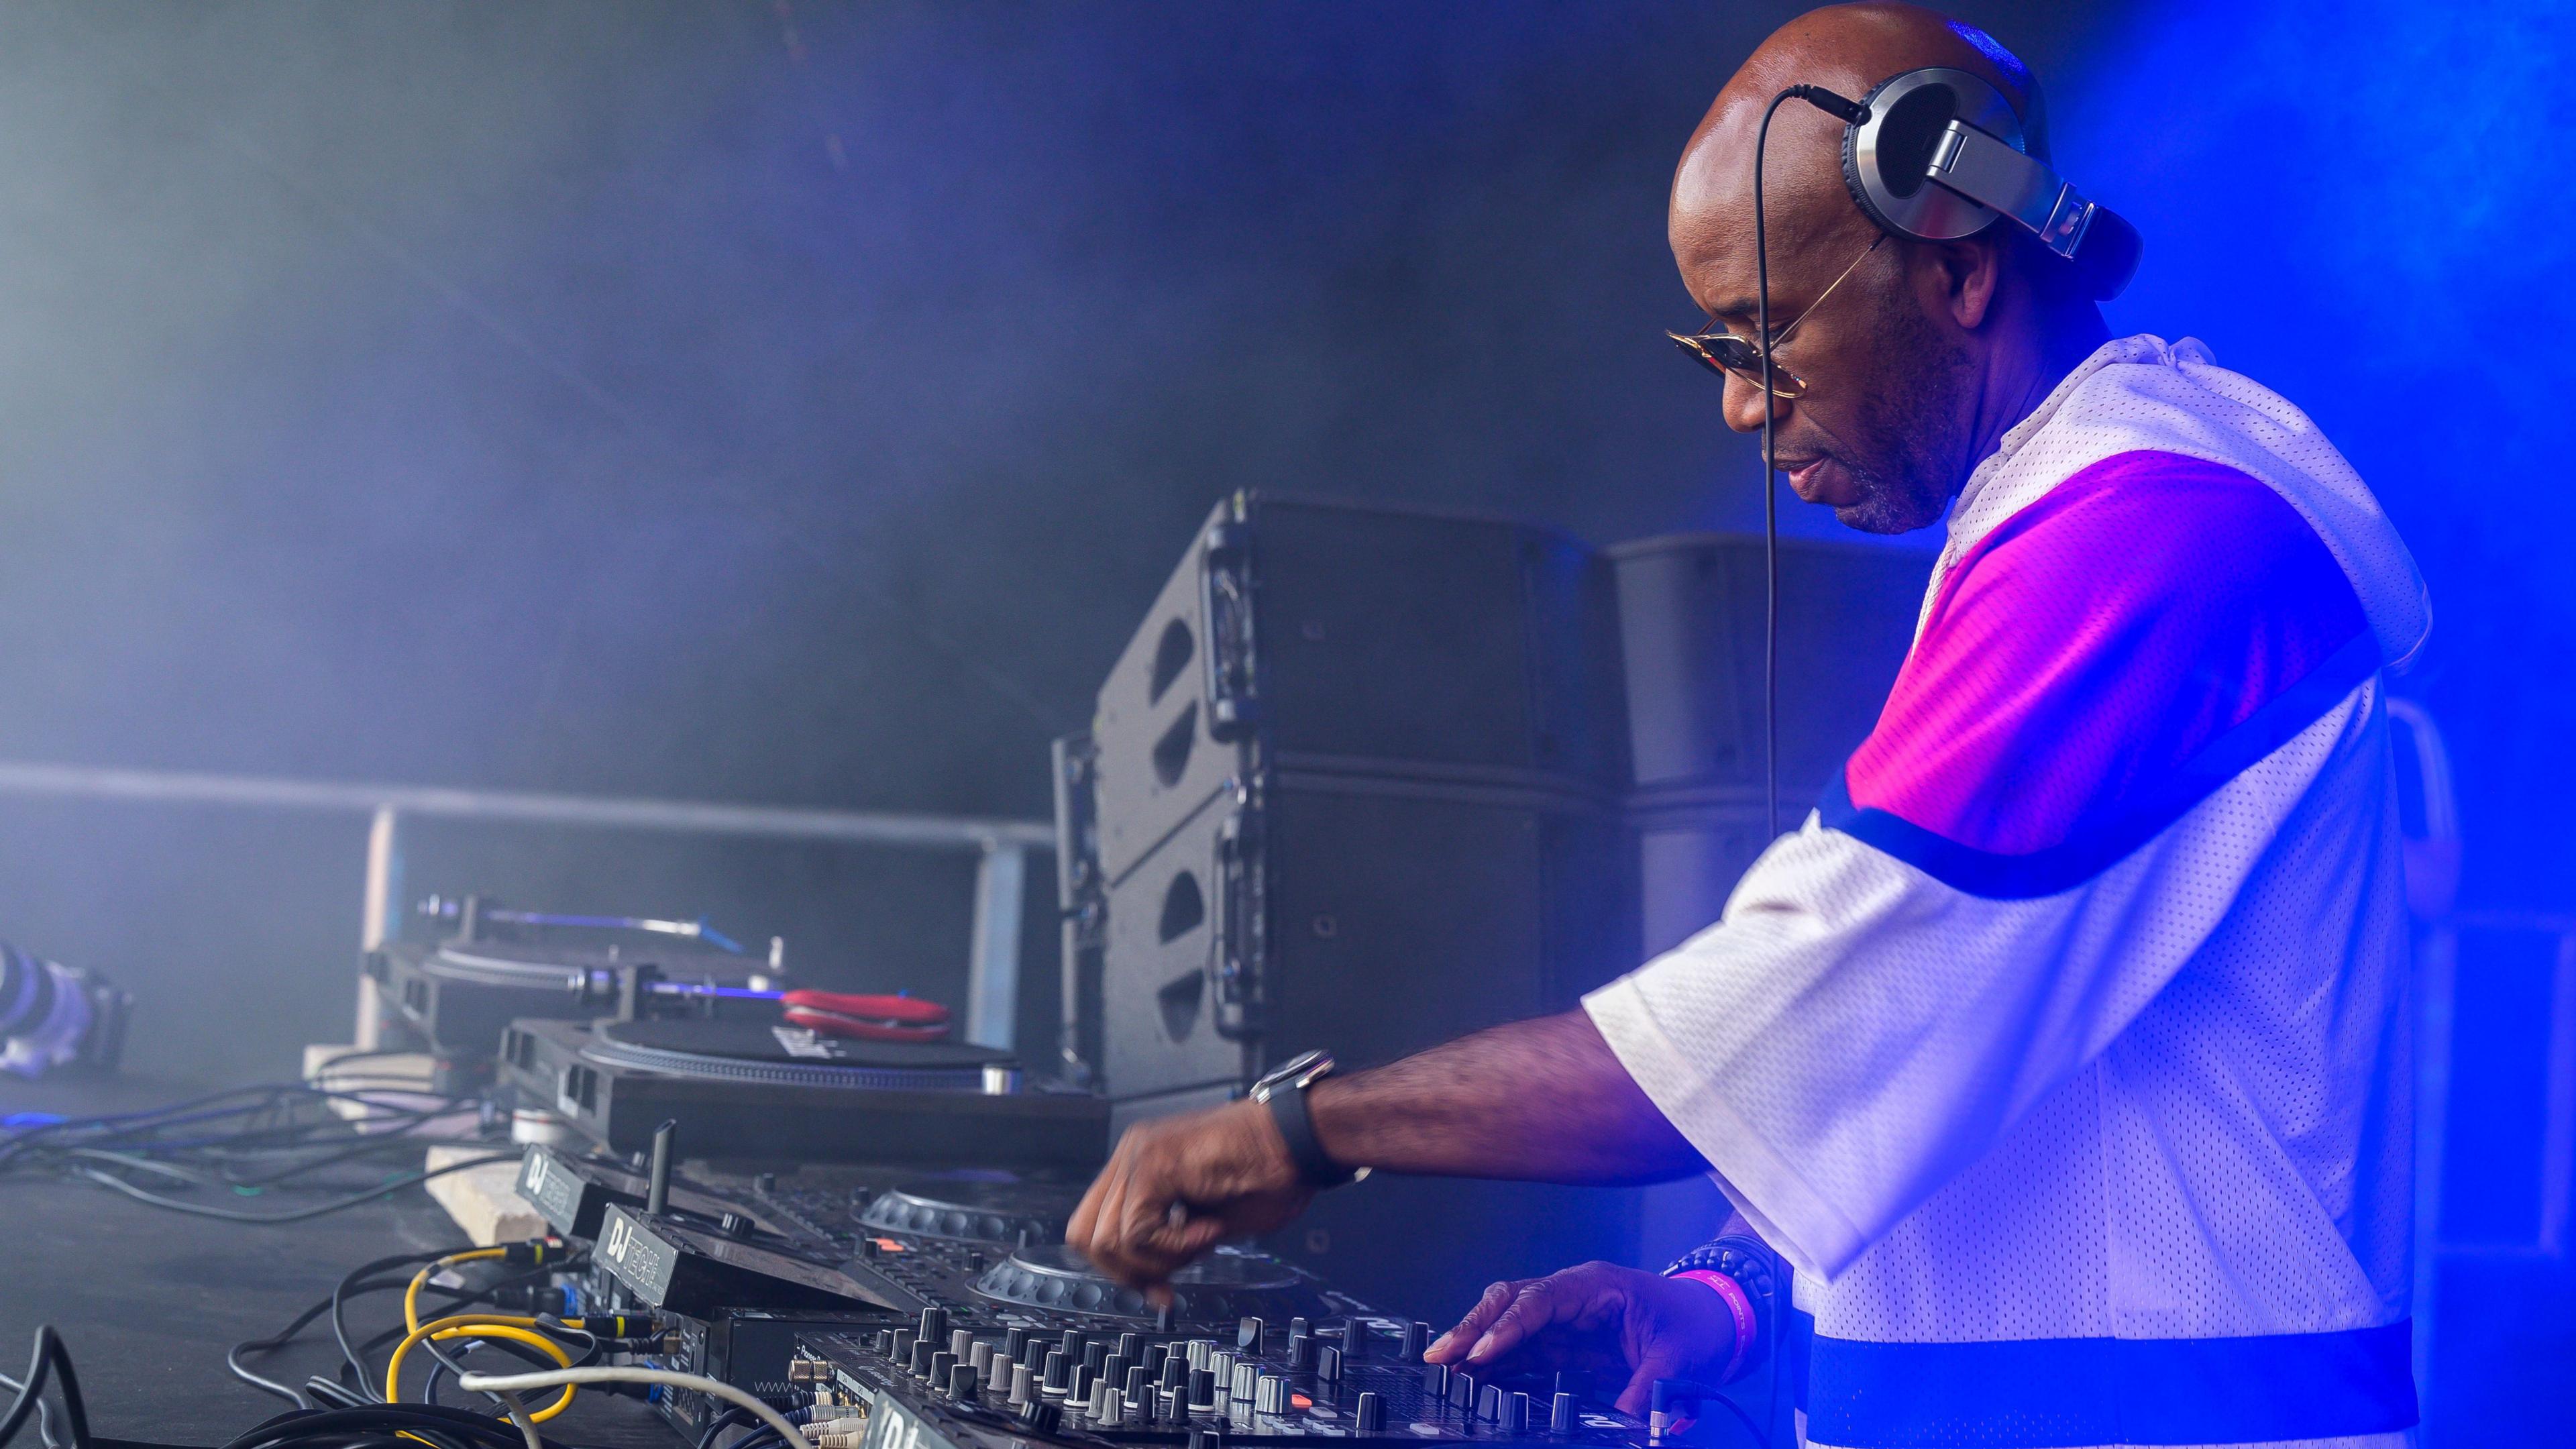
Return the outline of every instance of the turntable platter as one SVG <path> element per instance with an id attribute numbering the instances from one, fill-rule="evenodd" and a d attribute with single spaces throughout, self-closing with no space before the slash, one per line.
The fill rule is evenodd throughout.
<path id="1" fill-rule="evenodd" d="M 739 983 L 764 968 L 758 961 L 689 943 L 655 943 L 647 947 L 578 945 L 567 943 L 450 940 L 440 943 L 422 962 L 422 969 L 446 978 L 492 985 L 579 990 L 594 977 L 609 974 L 621 967 L 654 966 L 664 980 Z"/>
<path id="2" fill-rule="evenodd" d="M 911 1183 L 879 1194 L 856 1215 L 859 1224 L 872 1229 L 955 1241 L 994 1245 L 1041 1244 L 1059 1241 L 1080 1194 L 1074 1188 L 1046 1184 L 932 1181 Z"/>
<path id="3" fill-rule="evenodd" d="M 582 1055 L 598 1063 L 705 1079 L 875 1090 L 984 1090 L 987 1068 L 1012 1068 L 1016 1062 L 1009 1052 L 952 1042 L 895 1042 L 823 1037 L 802 1028 L 760 1021 L 676 1019 L 599 1022 Z"/>
<path id="4" fill-rule="evenodd" d="M 1194 1323 L 1225 1323 L 1252 1316 L 1281 1320 L 1300 1316 L 1319 1317 L 1331 1312 L 1314 1280 L 1276 1259 L 1222 1250 L 1173 1274 L 1174 1319 Z M 1052 1242 L 1023 1248 L 986 1270 L 973 1285 L 979 1295 L 1008 1305 L 1151 1321 L 1156 1312 L 1140 1293 L 1114 1283 L 1063 1242 Z"/>

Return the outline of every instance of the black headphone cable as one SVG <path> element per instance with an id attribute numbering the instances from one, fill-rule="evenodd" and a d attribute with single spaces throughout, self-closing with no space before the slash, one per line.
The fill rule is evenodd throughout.
<path id="1" fill-rule="evenodd" d="M 1821 87 L 1798 83 L 1778 92 L 1766 108 L 1758 130 L 1752 187 L 1756 213 L 1757 291 L 1757 333 L 1761 366 L 1763 493 L 1765 533 L 1765 602 L 1764 701 L 1767 843 L 1779 837 L 1778 706 L 1778 584 L 1777 471 L 1774 426 L 1777 398 L 1773 391 L 1772 333 L 1770 328 L 1764 176 L 1768 128 L 1779 107 L 1791 99 L 1803 100 L 1849 125 L 1867 121 L 1869 108 Z"/>

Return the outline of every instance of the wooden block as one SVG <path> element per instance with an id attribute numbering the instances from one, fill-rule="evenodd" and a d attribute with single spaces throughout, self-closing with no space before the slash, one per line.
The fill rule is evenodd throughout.
<path id="1" fill-rule="evenodd" d="M 520 1161 L 514 1157 L 433 1177 L 423 1185 L 476 1246 L 489 1246 L 547 1236 L 551 1230 L 541 1214 L 514 1191 Z M 429 1147 L 425 1167 L 433 1172 L 452 1163 L 490 1154 L 506 1147 L 507 1143 L 472 1146 L 444 1145 Z"/>

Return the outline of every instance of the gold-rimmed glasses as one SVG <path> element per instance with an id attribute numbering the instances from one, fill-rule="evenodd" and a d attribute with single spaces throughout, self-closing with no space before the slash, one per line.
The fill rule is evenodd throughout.
<path id="1" fill-rule="evenodd" d="M 1693 334 L 1665 333 L 1669 338 L 1706 367 L 1722 376 L 1732 374 L 1758 389 L 1762 386 L 1762 350 L 1756 343 L 1723 330 L 1722 324 L 1712 322 L 1708 328 Z M 1809 386 L 1802 376 L 1781 366 L 1777 354 L 1797 330 L 1888 237 L 1883 231 L 1831 282 L 1809 307 L 1779 330 L 1772 341 L 1771 393 L 1784 400 L 1802 397 Z"/>

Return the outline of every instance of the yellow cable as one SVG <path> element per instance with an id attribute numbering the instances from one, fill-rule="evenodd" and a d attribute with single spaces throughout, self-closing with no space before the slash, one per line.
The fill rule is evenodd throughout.
<path id="1" fill-rule="evenodd" d="M 386 1403 L 399 1403 L 399 1378 L 401 1366 L 411 1346 L 431 1338 L 442 1341 L 459 1337 L 487 1337 L 512 1339 L 539 1347 L 566 1369 L 571 1366 L 571 1355 L 559 1344 L 532 1330 L 533 1320 L 499 1315 L 456 1315 L 414 1327 L 396 1347 L 388 1363 L 384 1392 Z M 563 1412 L 575 1398 L 576 1387 L 568 1384 L 555 1402 L 529 1416 L 532 1422 L 544 1422 Z"/>
<path id="2" fill-rule="evenodd" d="M 404 1295 L 403 1306 L 406 1330 L 418 1330 L 420 1323 L 417 1312 L 417 1297 L 430 1278 L 443 1269 L 462 1262 L 504 1257 L 508 1249 L 496 1246 L 469 1250 L 441 1257 L 421 1268 L 411 1281 Z"/>

